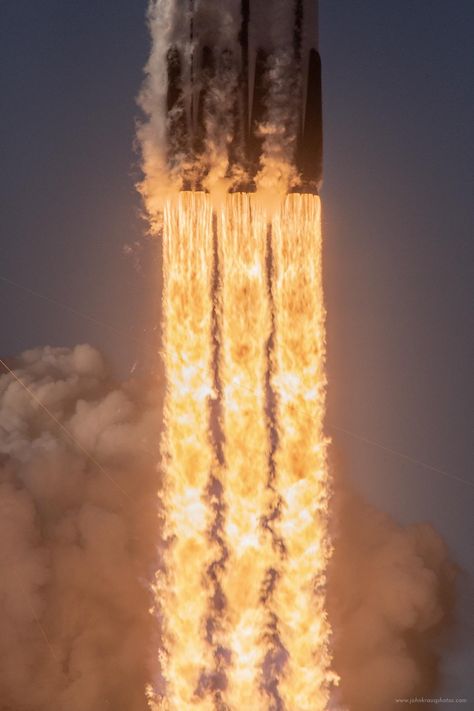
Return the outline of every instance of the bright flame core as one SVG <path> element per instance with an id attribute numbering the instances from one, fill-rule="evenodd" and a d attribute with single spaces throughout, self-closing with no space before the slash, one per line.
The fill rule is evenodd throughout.
<path id="1" fill-rule="evenodd" d="M 182 193 L 166 203 L 164 214 L 164 358 L 167 380 L 163 453 L 164 485 L 160 494 L 165 544 L 162 567 L 155 578 L 156 607 L 162 621 L 163 651 L 160 656 L 162 682 L 149 692 L 150 708 L 183 711 L 187 708 L 266 711 L 279 705 L 287 711 L 324 711 L 333 678 L 329 648 L 330 629 L 325 610 L 325 574 L 330 553 L 328 526 L 329 481 L 327 463 L 327 441 L 322 430 L 325 410 L 325 319 L 321 271 L 320 198 L 310 195 L 288 195 L 269 217 L 257 196 L 241 193 L 228 196 L 214 212 L 210 196 L 203 193 Z M 210 399 L 216 396 L 214 370 L 217 365 L 219 377 L 223 463 L 218 466 L 211 430 Z M 210 481 L 212 474 L 221 483 L 224 518 L 221 541 L 215 535 Z M 217 611 L 209 572 L 220 558 L 217 576 L 222 603 Z M 219 358 L 215 363 L 213 324 L 216 317 Z M 217 657 L 227 659 L 223 666 L 215 663 Z M 216 678 L 216 665 L 225 678 Z M 216 267 L 219 277 L 216 288 L 214 277 Z M 272 396 L 277 407 L 269 407 Z"/>
<path id="2" fill-rule="evenodd" d="M 164 290 L 163 295 L 164 318 L 163 353 L 167 382 L 164 410 L 165 429 L 162 444 L 163 473 L 164 481 L 160 496 L 163 513 L 163 532 L 166 545 L 163 557 L 163 569 L 157 572 L 155 590 L 157 607 L 161 612 L 163 647 L 160 657 L 161 668 L 165 683 L 163 699 L 158 708 L 176 711 L 189 708 L 213 709 L 210 698 L 194 703 L 202 669 L 212 665 L 212 653 L 206 641 L 205 621 L 209 604 L 209 587 L 204 573 L 213 560 L 213 553 L 208 534 L 211 524 L 211 514 L 206 499 L 206 491 L 214 458 L 209 431 L 208 402 L 213 390 L 211 326 L 212 322 L 212 299 L 211 288 L 213 263 L 212 208 L 203 193 L 181 193 L 175 201 L 167 203 L 164 214 L 163 249 Z"/>
<path id="3" fill-rule="evenodd" d="M 277 527 L 286 549 L 280 577 L 273 596 L 273 609 L 280 622 L 280 639 L 288 654 L 288 664 L 280 684 L 280 693 L 286 708 L 298 711 L 312 711 L 325 708 L 328 700 L 328 683 L 331 679 L 328 641 L 330 630 L 325 609 L 325 575 L 330 552 L 327 523 L 329 491 L 327 459 L 327 441 L 323 433 L 326 382 L 325 369 L 325 317 L 322 282 L 320 199 L 313 196 L 293 194 L 287 197 L 279 213 L 273 221 L 273 264 L 272 287 L 274 305 L 275 333 L 272 372 L 272 384 L 276 395 L 279 444 L 276 454 L 277 488 L 282 500 L 282 511 Z"/>
<path id="4" fill-rule="evenodd" d="M 223 577 L 222 586 L 227 603 L 226 616 L 229 648 L 232 652 L 232 664 L 227 673 L 228 684 L 223 698 L 230 708 L 251 708 L 259 711 L 267 708 L 267 701 L 261 692 L 261 671 L 266 651 L 264 635 L 267 612 L 260 600 L 266 572 L 272 561 L 271 538 L 262 526 L 261 520 L 268 507 L 268 466 L 270 449 L 265 412 L 266 391 L 267 345 L 271 330 L 271 317 L 266 275 L 267 241 L 267 224 L 265 214 L 247 193 L 228 196 L 226 208 L 220 212 L 218 236 L 219 243 L 221 342 L 220 374 L 223 394 L 222 398 L 225 469 L 223 476 L 224 493 L 227 510 L 225 529 L 229 558 Z"/>

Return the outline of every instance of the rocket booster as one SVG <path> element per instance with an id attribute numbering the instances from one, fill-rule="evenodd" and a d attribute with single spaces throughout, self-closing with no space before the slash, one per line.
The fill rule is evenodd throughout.
<path id="1" fill-rule="evenodd" d="M 206 0 L 189 0 L 188 10 L 181 15 L 175 42 L 170 46 L 167 57 L 167 114 L 168 160 L 171 167 L 179 161 L 188 167 L 198 163 L 204 152 L 209 130 L 209 116 L 222 125 L 227 135 L 229 163 L 228 174 L 244 175 L 232 189 L 251 191 L 260 168 L 266 127 L 271 109 L 272 84 L 275 80 L 275 68 L 285 63 L 289 70 L 280 92 L 286 95 L 287 114 L 290 118 L 291 130 L 281 139 L 291 145 L 292 162 L 300 179 L 293 191 L 317 193 L 322 182 L 322 120 L 321 63 L 318 45 L 318 0 L 290 0 L 272 3 L 267 0 L 226 0 L 229 6 L 227 18 L 233 22 L 234 34 L 227 27 L 212 27 L 212 10 L 206 11 Z M 191 169 L 187 171 L 183 184 L 186 189 L 200 189 L 201 175 Z M 232 100 L 219 105 L 217 85 L 227 84 Z M 219 112 L 226 113 L 227 117 L 219 117 Z"/>

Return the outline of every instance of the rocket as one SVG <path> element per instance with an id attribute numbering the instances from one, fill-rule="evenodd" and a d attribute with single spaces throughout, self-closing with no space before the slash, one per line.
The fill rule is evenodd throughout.
<path id="1" fill-rule="evenodd" d="M 299 176 L 298 185 L 292 191 L 317 194 L 322 181 L 322 116 L 321 63 L 318 38 L 318 0 L 288 0 L 274 3 L 267 0 L 227 0 L 233 7 L 237 24 L 236 42 L 230 41 L 227 35 L 213 29 L 203 8 L 206 0 L 188 0 L 189 4 L 181 19 L 180 30 L 187 36 L 184 42 L 182 36 L 170 46 L 167 57 L 167 105 L 168 159 L 172 166 L 178 157 L 188 166 L 199 163 L 206 141 L 206 111 L 217 114 L 228 109 L 210 101 L 214 83 L 220 79 L 221 83 L 234 72 L 231 107 L 231 130 L 226 129 L 229 136 L 229 174 L 238 165 L 244 177 L 231 189 L 250 191 L 255 189 L 254 179 L 260 168 L 264 139 L 262 128 L 267 120 L 271 98 L 272 68 L 284 57 L 292 63 L 288 82 L 288 112 L 292 117 L 292 135 L 287 137 L 292 147 L 292 162 Z M 183 184 L 185 189 L 200 189 L 196 171 L 189 170 Z"/>

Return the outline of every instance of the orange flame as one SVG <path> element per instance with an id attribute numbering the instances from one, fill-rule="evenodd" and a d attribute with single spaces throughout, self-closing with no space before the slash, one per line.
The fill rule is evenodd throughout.
<path id="1" fill-rule="evenodd" d="M 206 640 L 205 621 L 209 604 L 209 591 L 204 572 L 214 557 L 208 533 L 211 523 L 211 512 L 205 496 L 214 456 L 209 434 L 208 403 L 213 391 L 212 351 L 211 338 L 213 245 L 212 240 L 212 210 L 206 197 L 199 193 L 181 193 L 175 202 L 167 202 L 164 215 L 163 250 L 164 290 L 164 361 L 167 378 L 167 388 L 164 411 L 165 429 L 162 446 L 164 484 L 160 496 L 164 512 L 163 525 L 165 542 L 164 569 L 156 575 L 155 591 L 157 606 L 162 613 L 163 649 L 160 654 L 161 667 L 166 686 L 163 698 L 155 704 L 151 702 L 151 708 L 179 711 L 192 707 L 204 711 L 213 709 L 210 699 L 199 699 L 196 695 L 201 672 L 212 665 L 212 652 Z"/>
<path id="2" fill-rule="evenodd" d="M 205 193 L 183 193 L 166 203 L 164 214 L 164 356 L 167 378 L 163 445 L 164 483 L 160 496 L 164 512 L 164 569 L 156 575 L 156 606 L 162 616 L 164 650 L 160 655 L 164 690 L 147 690 L 151 710 L 216 709 L 216 700 L 202 690 L 203 675 L 215 668 L 213 644 L 232 652 L 219 702 L 230 711 L 267 711 L 274 703 L 265 692 L 264 660 L 274 643 L 269 632 L 272 624 L 287 655 L 287 662 L 279 672 L 278 691 L 286 711 L 325 711 L 333 681 L 329 645 L 330 629 L 325 609 L 325 574 L 331 550 L 328 532 L 329 482 L 326 439 L 323 430 L 325 407 L 325 318 L 321 270 L 320 198 L 309 195 L 287 195 L 270 219 L 258 195 L 233 194 L 218 205 Z M 218 471 L 210 431 L 209 399 L 213 396 L 213 204 L 216 211 L 219 280 L 217 300 L 224 465 L 219 473 L 225 506 L 224 541 L 229 556 L 218 575 L 226 606 L 211 641 L 205 626 L 210 613 L 211 586 L 207 570 L 220 553 L 210 533 L 212 526 L 212 503 L 206 493 L 211 471 Z M 278 448 L 274 455 L 274 478 L 269 483 L 270 447 L 267 405 L 267 372 L 269 365 L 277 407 Z M 271 526 L 282 547 L 278 547 L 262 522 L 279 500 L 280 506 Z M 271 295 L 268 284 L 268 227 L 271 223 Z M 274 309 L 273 352 L 269 363 L 268 346 Z M 270 570 L 276 574 L 270 594 L 265 587 Z"/>
<path id="3" fill-rule="evenodd" d="M 316 196 L 295 194 L 287 197 L 273 223 L 273 265 L 272 286 L 275 316 L 275 336 L 272 384 L 277 397 L 279 445 L 276 455 L 277 487 L 282 499 L 282 513 L 277 527 L 286 549 L 279 580 L 272 598 L 273 608 L 279 620 L 280 637 L 288 655 L 288 663 L 278 688 L 286 709 L 298 711 L 323 711 L 327 705 L 330 685 L 334 678 L 330 671 L 329 637 L 330 629 L 325 610 L 325 574 L 330 553 L 328 529 L 329 480 L 327 462 L 327 442 L 323 430 L 325 407 L 325 316 L 322 285 L 320 200 Z"/>
<path id="4" fill-rule="evenodd" d="M 226 541 L 230 553 L 222 584 L 227 604 L 226 617 L 229 646 L 232 652 L 232 662 L 228 671 L 224 701 L 233 709 L 252 709 L 264 711 L 269 706 L 261 691 L 261 669 L 266 651 L 264 636 L 267 612 L 261 602 L 262 588 L 266 572 L 273 558 L 270 538 L 261 526 L 261 519 L 268 506 L 269 492 L 267 488 L 269 449 L 265 412 L 265 383 L 267 363 L 266 349 L 271 327 L 271 318 L 265 266 L 266 258 L 267 224 L 265 214 L 248 194 L 228 195 L 227 205 L 219 214 L 221 345 L 220 373 L 222 388 L 225 469 L 223 485 L 227 511 L 225 527 Z"/>

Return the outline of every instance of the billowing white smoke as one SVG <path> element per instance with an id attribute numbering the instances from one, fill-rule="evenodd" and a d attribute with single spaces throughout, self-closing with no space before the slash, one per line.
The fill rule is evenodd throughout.
<path id="1" fill-rule="evenodd" d="M 71 350 L 47 348 L 29 351 L 15 361 L 15 371 L 51 413 L 98 462 L 99 469 L 58 427 L 9 374 L 0 376 L 0 711 L 138 711 L 144 709 L 143 693 L 146 677 L 146 661 L 153 631 L 148 613 L 149 599 L 146 580 L 154 557 L 157 536 L 154 497 L 149 494 L 159 486 L 156 468 L 160 407 L 135 383 L 115 384 L 100 354 L 89 346 L 79 346 Z"/>
<path id="2" fill-rule="evenodd" d="M 446 545 L 430 524 L 420 524 L 403 527 L 397 524 L 387 515 L 364 503 L 344 486 L 336 495 L 334 505 L 335 524 L 338 531 L 334 540 L 335 549 L 330 571 L 328 603 L 334 631 L 334 665 L 341 678 L 340 693 L 345 711 L 395 711 L 401 707 L 396 699 L 430 694 L 440 680 L 441 631 L 451 626 L 455 590 L 456 568 L 451 561 Z"/>
<path id="3" fill-rule="evenodd" d="M 157 522 L 155 493 L 159 485 L 157 462 L 161 412 L 162 384 L 115 383 L 100 354 L 88 345 L 69 349 L 42 348 L 27 352 L 10 364 L 20 378 L 100 466 L 71 441 L 10 374 L 0 375 L 0 711 L 145 711 L 144 688 L 158 644 L 158 630 L 148 611 L 150 600 L 147 588 L 156 565 Z M 341 677 L 342 702 L 351 711 L 392 711 L 395 697 L 426 690 L 435 679 L 438 647 L 435 632 L 448 618 L 453 571 L 444 544 L 429 525 L 403 528 L 345 493 L 338 495 L 340 531 L 336 541 L 328 597 L 334 630 L 335 666 Z"/>

